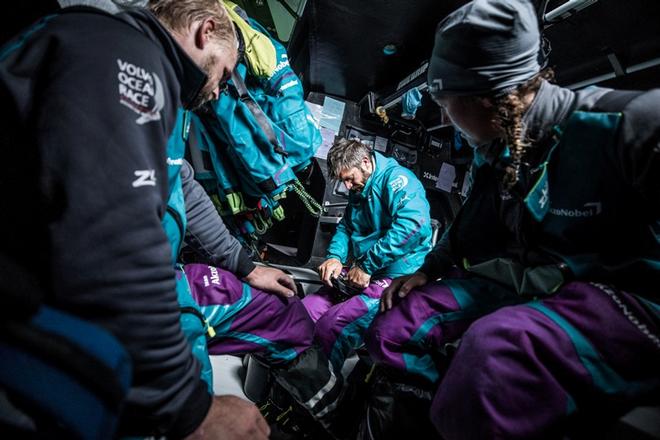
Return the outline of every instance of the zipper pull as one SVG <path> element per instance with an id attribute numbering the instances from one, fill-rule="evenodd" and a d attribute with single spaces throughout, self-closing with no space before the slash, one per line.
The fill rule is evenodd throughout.
<path id="1" fill-rule="evenodd" d="M 216 333 L 213 327 L 207 324 L 207 333 L 210 338 L 212 338 L 216 336 Z"/>

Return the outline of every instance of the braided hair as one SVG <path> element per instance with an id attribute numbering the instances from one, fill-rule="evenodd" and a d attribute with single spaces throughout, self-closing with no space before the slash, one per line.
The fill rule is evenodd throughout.
<path id="1" fill-rule="evenodd" d="M 554 71 L 549 68 L 543 70 L 527 81 L 512 91 L 503 95 L 493 97 L 495 112 L 492 122 L 504 135 L 504 140 L 510 148 L 512 163 L 505 170 L 504 182 L 505 188 L 510 189 L 518 182 L 520 175 L 520 167 L 525 153 L 531 144 L 531 140 L 525 135 L 525 128 L 522 120 L 526 107 L 523 99 L 531 92 L 536 92 L 544 80 L 550 81 L 554 80 Z"/>

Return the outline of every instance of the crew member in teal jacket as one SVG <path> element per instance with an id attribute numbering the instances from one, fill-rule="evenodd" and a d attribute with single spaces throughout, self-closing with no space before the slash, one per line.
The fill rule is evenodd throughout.
<path id="1" fill-rule="evenodd" d="M 422 184 L 411 171 L 399 165 L 395 160 L 374 152 L 358 140 L 340 139 L 328 152 L 328 167 L 330 176 L 343 182 L 350 191 L 348 207 L 327 250 L 327 259 L 319 268 L 322 281 L 327 285 L 315 294 L 307 296 L 303 302 L 315 323 L 315 337 L 329 356 L 335 370 L 339 371 L 348 353 L 362 344 L 363 334 L 376 314 L 381 293 L 389 284 L 392 278 L 414 273 L 422 264 L 425 256 L 431 249 L 431 231 L 429 207 Z M 333 288 L 332 278 L 343 277 L 347 284 L 362 292 L 349 297 Z"/>

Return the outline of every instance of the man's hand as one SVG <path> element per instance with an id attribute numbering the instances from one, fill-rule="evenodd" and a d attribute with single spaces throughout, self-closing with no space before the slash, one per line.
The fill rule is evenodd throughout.
<path id="1" fill-rule="evenodd" d="M 428 281 L 428 277 L 423 273 L 418 271 L 411 275 L 399 277 L 393 280 L 391 285 L 384 290 L 381 296 L 380 305 L 380 311 L 383 312 L 391 309 L 393 305 L 393 296 L 397 294 L 399 298 L 404 298 L 413 288 L 425 285 Z"/>
<path id="2" fill-rule="evenodd" d="M 349 283 L 361 288 L 366 288 L 369 284 L 371 276 L 365 272 L 357 266 L 353 266 L 349 271 L 346 277 Z"/>
<path id="3" fill-rule="evenodd" d="M 291 297 L 298 293 L 293 279 L 282 271 L 276 268 L 261 266 L 256 266 L 243 280 L 252 287 L 277 294 L 284 297 Z"/>
<path id="4" fill-rule="evenodd" d="M 335 278 L 339 276 L 341 272 L 343 267 L 342 262 L 335 258 L 329 258 L 321 264 L 318 268 L 321 280 L 326 286 L 332 287 L 331 278 Z"/>
<path id="5" fill-rule="evenodd" d="M 232 395 L 214 396 L 211 407 L 201 425 L 191 434 L 184 439 L 186 440 L 267 440 L 270 434 L 270 429 L 267 423 L 255 405 L 248 401 Z"/>

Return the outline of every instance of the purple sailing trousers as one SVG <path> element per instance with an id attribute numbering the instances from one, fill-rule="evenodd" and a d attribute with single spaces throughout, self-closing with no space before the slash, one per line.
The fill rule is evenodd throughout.
<path id="1" fill-rule="evenodd" d="M 658 305 L 608 286 L 583 282 L 570 282 L 552 296 L 532 301 L 517 296 L 500 285 L 481 279 L 446 279 L 412 292 L 391 310 L 378 315 L 364 338 L 372 357 L 379 363 L 425 377 L 440 383 L 429 415 L 442 437 L 448 439 L 521 438 L 556 438 L 577 414 L 598 408 L 604 417 L 618 414 L 660 390 L 660 341 L 658 337 L 660 310 Z M 432 359 L 460 338 L 460 344 L 446 371 L 438 371 Z"/>
<path id="2" fill-rule="evenodd" d="M 233 354 L 260 353 L 274 363 L 291 361 L 313 344 L 314 324 L 309 317 L 305 308 L 297 297 L 287 298 L 252 288 L 238 279 L 231 273 L 222 269 L 201 264 L 187 264 L 185 271 L 193 298 L 200 307 L 209 324 L 213 327 L 215 335 L 209 342 L 209 353 L 214 354 Z"/>
<path id="3" fill-rule="evenodd" d="M 390 279 L 374 280 L 361 294 L 352 297 L 342 302 L 337 302 L 335 298 L 336 293 L 334 288 L 324 286 L 315 293 L 305 297 L 302 302 L 315 324 L 314 338 L 332 362 L 335 371 L 340 371 L 345 360 L 353 350 L 362 345 L 364 333 L 376 315 L 378 309 L 380 297 L 384 289 L 391 283 Z"/>

